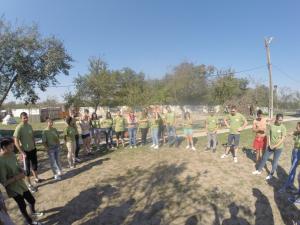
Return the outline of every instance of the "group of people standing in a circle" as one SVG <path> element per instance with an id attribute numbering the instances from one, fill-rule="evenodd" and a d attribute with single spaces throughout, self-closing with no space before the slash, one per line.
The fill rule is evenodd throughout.
<path id="1" fill-rule="evenodd" d="M 81 144 L 86 155 L 93 155 L 92 146 L 92 138 L 95 149 L 100 150 L 101 139 L 105 136 L 105 145 L 106 149 L 125 147 L 125 137 L 128 137 L 128 147 L 132 149 L 137 148 L 137 133 L 140 132 L 141 147 L 148 144 L 148 134 L 150 130 L 152 144 L 150 149 L 159 150 L 161 142 L 166 143 L 171 147 L 179 145 L 179 138 L 176 130 L 178 123 L 175 112 L 168 106 L 164 114 L 159 108 L 144 109 L 139 116 L 131 110 L 126 117 L 119 110 L 113 118 L 110 112 L 106 113 L 105 117 L 100 119 L 95 112 L 90 117 L 89 110 L 84 110 L 83 115 L 77 119 L 73 113 L 65 119 L 66 125 L 62 135 L 68 152 L 67 157 L 68 165 L 70 170 L 74 169 L 77 163 L 81 162 L 79 156 Z M 24 111 L 21 115 L 21 123 L 17 126 L 13 135 L 15 139 L 5 138 L 0 142 L 0 182 L 6 189 L 8 196 L 15 200 L 25 220 L 28 225 L 42 224 L 35 219 L 44 215 L 35 210 L 35 199 L 32 194 L 37 191 L 37 184 L 44 181 L 38 177 L 38 160 L 34 132 L 28 121 L 28 116 Z M 261 173 L 269 157 L 273 154 L 272 169 L 266 179 L 271 179 L 276 171 L 280 156 L 283 150 L 287 131 L 283 123 L 283 114 L 277 114 L 274 121 L 263 117 L 262 111 L 258 110 L 252 128 L 255 133 L 253 144 L 256 154 L 257 169 L 252 173 L 256 175 Z M 241 133 L 248 125 L 247 120 L 241 113 L 237 112 L 237 106 L 232 106 L 229 114 L 223 118 L 218 118 L 212 109 L 205 121 L 205 130 L 207 134 L 207 142 L 206 151 L 216 152 L 221 119 L 229 130 L 225 153 L 220 157 L 223 159 L 228 157 L 232 150 L 233 162 L 238 163 L 237 157 Z M 53 125 L 52 118 L 47 118 L 47 126 L 42 133 L 42 142 L 49 156 L 51 168 L 56 181 L 62 180 L 63 170 L 60 162 L 61 140 L 61 135 Z M 296 169 L 300 160 L 300 121 L 294 132 L 290 134 L 294 137 L 294 148 L 292 154 L 292 164 L 289 175 L 280 192 L 291 192 L 295 195 L 289 199 L 293 203 L 300 204 L 300 190 L 294 189 L 294 182 L 296 175 Z M 188 149 L 196 151 L 193 139 L 194 132 L 192 127 L 196 124 L 192 119 L 190 112 L 185 112 L 181 122 Z M 0 221 L 6 220 L 9 225 L 13 224 L 9 218 L 0 194 Z M 16 146 L 22 161 L 23 167 L 22 169 L 13 151 Z M 31 214 L 27 212 L 25 200 L 30 205 Z M 34 180 L 30 180 L 32 173 Z"/>

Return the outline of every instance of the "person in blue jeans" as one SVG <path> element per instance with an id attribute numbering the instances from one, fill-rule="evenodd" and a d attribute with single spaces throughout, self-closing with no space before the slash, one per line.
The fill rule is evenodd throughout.
<path id="1" fill-rule="evenodd" d="M 279 159 L 281 154 L 283 150 L 284 144 L 283 144 L 286 137 L 286 127 L 282 124 L 283 120 L 283 115 L 281 114 L 276 114 L 276 119 L 274 124 L 270 126 L 269 130 L 268 141 L 268 145 L 267 149 L 264 154 L 263 158 L 258 167 L 257 170 L 252 173 L 252 174 L 256 175 L 261 174 L 261 172 L 267 161 L 272 154 L 274 154 L 273 159 L 272 165 L 272 169 L 270 173 L 266 178 L 266 180 L 268 180 L 272 178 L 277 169 Z"/>
<path id="2" fill-rule="evenodd" d="M 154 110 L 152 113 L 152 115 L 150 119 L 150 125 L 152 137 L 153 144 L 151 146 L 151 148 L 158 149 L 159 149 L 159 115 L 157 111 L 158 110 Z"/>
<path id="3" fill-rule="evenodd" d="M 178 144 L 178 138 L 176 134 L 176 116 L 175 112 L 171 111 L 170 105 L 166 107 L 167 112 L 165 116 L 165 120 L 168 137 L 168 141 L 169 147 L 170 147 L 175 144 L 179 145 Z"/>
<path id="4" fill-rule="evenodd" d="M 137 124 L 137 119 L 135 114 L 133 110 L 131 110 L 128 116 L 127 121 L 128 126 L 129 140 L 129 147 L 132 148 L 137 148 L 136 143 Z"/>
<path id="5" fill-rule="evenodd" d="M 291 161 L 291 169 L 290 169 L 288 178 L 285 183 L 283 187 L 280 190 L 281 193 L 288 191 L 292 191 L 294 190 L 293 186 L 296 175 L 296 170 L 299 164 L 300 160 L 300 122 L 297 123 L 296 131 L 293 132 L 294 140 L 294 147 L 292 152 Z"/>
<path id="6" fill-rule="evenodd" d="M 42 141 L 44 146 L 48 153 L 52 170 L 54 175 L 54 179 L 57 180 L 61 180 L 62 171 L 60 161 L 60 143 L 59 134 L 57 130 L 53 126 L 53 122 L 51 118 L 47 118 L 47 127 L 44 131 L 43 129 L 42 137 Z"/>

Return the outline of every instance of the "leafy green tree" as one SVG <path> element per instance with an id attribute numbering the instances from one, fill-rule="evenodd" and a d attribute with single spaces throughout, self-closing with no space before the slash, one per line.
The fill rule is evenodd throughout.
<path id="1" fill-rule="evenodd" d="M 219 104 L 223 105 L 226 101 L 232 100 L 235 97 L 239 98 L 240 97 L 246 92 L 248 83 L 248 80 L 244 78 L 236 78 L 233 71 L 229 70 L 224 72 L 220 71 L 221 74 L 227 74 L 225 75 L 220 76 L 213 81 L 212 88 L 212 96 L 215 102 L 215 104 Z"/>
<path id="2" fill-rule="evenodd" d="M 39 98 L 35 90 L 38 88 L 45 92 L 48 86 L 57 84 L 58 82 L 56 78 L 58 74 L 63 74 L 68 75 L 68 72 L 71 67 L 72 58 L 66 51 L 62 42 L 54 37 L 50 37 L 42 38 L 36 26 L 24 26 L 14 27 L 2 18 L 0 18 L 0 108 L 10 91 L 16 99 L 23 99 L 25 103 L 35 103 Z"/>

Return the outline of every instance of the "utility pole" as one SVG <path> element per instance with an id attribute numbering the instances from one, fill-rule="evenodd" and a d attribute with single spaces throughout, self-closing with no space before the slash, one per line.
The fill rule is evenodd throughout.
<path id="1" fill-rule="evenodd" d="M 265 38 L 265 45 L 267 57 L 267 65 L 269 73 L 269 118 L 273 118 L 273 110 L 274 112 L 273 103 L 273 88 L 272 75 L 272 71 L 270 55 L 270 44 L 273 39 L 273 37 L 269 37 L 271 38 Z"/>

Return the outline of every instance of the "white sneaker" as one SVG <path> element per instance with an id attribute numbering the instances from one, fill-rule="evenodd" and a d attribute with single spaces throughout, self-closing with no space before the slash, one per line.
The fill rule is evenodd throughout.
<path id="1" fill-rule="evenodd" d="M 268 180 L 272 179 L 273 175 L 269 174 L 266 178 L 266 180 Z"/>
<path id="2" fill-rule="evenodd" d="M 137 147 L 135 144 L 134 148 L 138 148 Z"/>
<path id="3" fill-rule="evenodd" d="M 189 149 L 191 147 L 188 145 L 187 144 L 186 149 Z"/>
<path id="4" fill-rule="evenodd" d="M 153 148 L 155 149 L 159 149 L 159 146 L 157 145 Z"/>
<path id="5" fill-rule="evenodd" d="M 58 171 L 57 174 L 59 176 L 61 176 L 62 175 L 62 171 Z"/>
<path id="6" fill-rule="evenodd" d="M 130 149 L 134 148 L 132 147 L 134 146 L 130 146 Z"/>
<path id="7" fill-rule="evenodd" d="M 196 151 L 196 149 L 193 145 L 191 149 L 194 151 Z"/>
<path id="8" fill-rule="evenodd" d="M 62 178 L 58 175 L 55 175 L 54 178 L 56 181 L 60 181 L 61 179 Z"/>
<path id="9" fill-rule="evenodd" d="M 227 154 L 223 154 L 221 157 L 221 159 L 223 159 L 229 156 Z"/>
<path id="10" fill-rule="evenodd" d="M 32 213 L 32 216 L 36 217 L 36 218 L 44 216 L 44 213 L 42 212 L 34 212 L 36 213 Z"/>
<path id="11" fill-rule="evenodd" d="M 153 148 L 157 145 L 153 144 L 149 147 Z"/>
<path id="12" fill-rule="evenodd" d="M 261 173 L 261 171 L 256 170 L 251 173 L 254 175 L 260 175 Z"/>
<path id="13" fill-rule="evenodd" d="M 238 161 L 237 157 L 234 157 L 234 163 L 237 163 Z"/>

